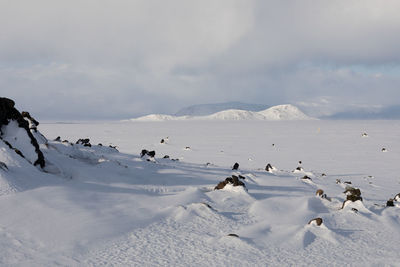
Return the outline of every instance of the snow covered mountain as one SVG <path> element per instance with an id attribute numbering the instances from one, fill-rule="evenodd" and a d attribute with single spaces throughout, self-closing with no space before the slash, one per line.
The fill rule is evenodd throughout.
<path id="1" fill-rule="evenodd" d="M 305 114 L 298 108 L 292 105 L 288 104 L 286 105 L 282 105 L 274 106 L 270 108 L 257 112 L 245 110 L 233 109 L 226 110 L 214 113 L 210 115 L 204 116 L 177 116 L 158 114 L 153 114 L 141 117 L 135 119 L 131 119 L 131 121 L 157 121 L 180 120 L 266 120 L 270 121 L 289 120 L 308 120 L 313 119 Z"/>
<path id="2" fill-rule="evenodd" d="M 186 107 L 180 110 L 173 115 L 180 117 L 181 116 L 204 116 L 211 115 L 218 112 L 233 109 L 238 110 L 255 111 L 255 112 L 267 109 L 270 106 L 261 104 L 250 104 L 239 102 L 227 102 L 223 103 L 207 104 L 202 104 Z"/>

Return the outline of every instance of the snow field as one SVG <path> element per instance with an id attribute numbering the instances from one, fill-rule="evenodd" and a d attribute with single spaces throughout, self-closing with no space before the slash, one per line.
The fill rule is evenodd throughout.
<path id="1" fill-rule="evenodd" d="M 5 190 L 0 197 L 0 212 L 7 215 L 0 217 L 0 264 L 18 266 L 167 266 L 248 266 L 365 265 L 397 265 L 400 218 L 398 207 L 384 208 L 386 201 L 400 192 L 400 181 L 397 164 L 400 157 L 399 122 L 344 122 L 338 121 L 242 122 L 170 122 L 62 124 L 41 124 L 39 128 L 50 140 L 58 136 L 72 141 L 89 136 L 93 145 L 101 142 L 104 146 L 85 147 L 52 141 L 41 147 L 48 163 L 48 173 L 43 173 L 24 160 L 17 157 L 6 147 L 1 147 L 0 160 L 7 164 L 9 171 L 0 171 L 0 181 L 9 184 L 13 190 Z M 336 184 L 336 180 L 349 181 L 362 192 L 363 202 L 350 203 L 341 209 L 345 196 L 343 183 Z M 232 174 L 245 176 L 246 189 L 228 186 L 221 190 L 213 190 L 216 184 Z M 138 157 L 142 148 L 156 151 L 155 162 L 148 162 Z M 323 189 L 331 201 L 314 195 L 317 189 Z M 319 217 L 323 219 L 323 225 L 307 224 L 310 220 Z M 268 162 L 278 169 L 270 173 L 264 170 Z M 238 171 L 230 170 L 235 161 L 241 164 Z M 301 159 L 304 171 L 294 172 Z M 120 152 L 108 147 L 108 143 L 117 145 Z M 368 132 L 369 138 L 361 138 L 362 132 Z M 380 152 L 383 145 L 389 149 L 387 153 Z M 163 159 L 164 154 L 179 160 Z M 313 180 L 301 179 L 305 174 Z M 162 138 L 168 140 L 163 144 L 159 143 Z"/>

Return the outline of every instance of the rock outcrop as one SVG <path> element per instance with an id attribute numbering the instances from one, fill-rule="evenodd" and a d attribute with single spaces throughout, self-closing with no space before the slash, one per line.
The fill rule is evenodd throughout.
<path id="1" fill-rule="evenodd" d="M 0 100 L 0 139 L 2 140 L 19 155 L 23 156 L 34 165 L 39 165 L 42 169 L 45 165 L 45 160 L 42 151 L 41 151 L 37 140 L 30 130 L 37 131 L 38 122 L 32 118 L 28 112 L 24 112 L 24 117 L 15 107 L 15 102 L 10 99 L 1 97 Z"/>

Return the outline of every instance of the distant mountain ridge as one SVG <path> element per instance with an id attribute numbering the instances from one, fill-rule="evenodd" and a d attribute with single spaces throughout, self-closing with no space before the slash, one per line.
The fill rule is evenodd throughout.
<path id="1" fill-rule="evenodd" d="M 322 117 L 322 119 L 328 119 L 347 120 L 345 119 L 354 120 L 380 120 L 384 119 L 389 120 L 396 120 L 400 119 L 400 105 L 390 106 L 386 107 L 371 109 L 362 108 L 335 113 L 329 116 Z"/>
<path id="2" fill-rule="evenodd" d="M 174 116 L 204 116 L 211 115 L 218 112 L 233 109 L 238 110 L 253 111 L 255 112 L 265 110 L 271 106 L 260 104 L 251 104 L 239 102 L 223 102 L 225 103 L 205 104 L 194 105 L 180 109 Z"/>
<path id="3" fill-rule="evenodd" d="M 300 109 L 295 106 L 288 104 L 284 105 L 280 105 L 271 107 L 267 109 L 256 112 L 252 111 L 235 109 L 229 109 L 214 113 L 210 115 L 204 116 L 178 116 L 159 114 L 153 114 L 133 119 L 129 121 L 159 121 L 182 120 L 264 120 L 269 121 L 292 120 L 308 120 L 315 119 L 310 117 L 303 113 Z"/>

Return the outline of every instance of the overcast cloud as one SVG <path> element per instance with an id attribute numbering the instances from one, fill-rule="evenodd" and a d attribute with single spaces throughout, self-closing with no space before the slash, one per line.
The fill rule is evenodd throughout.
<path id="1" fill-rule="evenodd" d="M 291 1 L 243 0 L 162 1 L 148 0 L 139 1 L 129 0 L 0 0 L 0 94 L 16 100 L 18 107 L 44 119 L 126 118 L 149 113 L 173 113 L 185 106 L 193 104 L 238 101 L 273 105 L 292 102 L 317 115 L 325 114 L 357 106 L 371 107 L 400 104 L 400 15 L 400 0 Z"/>

